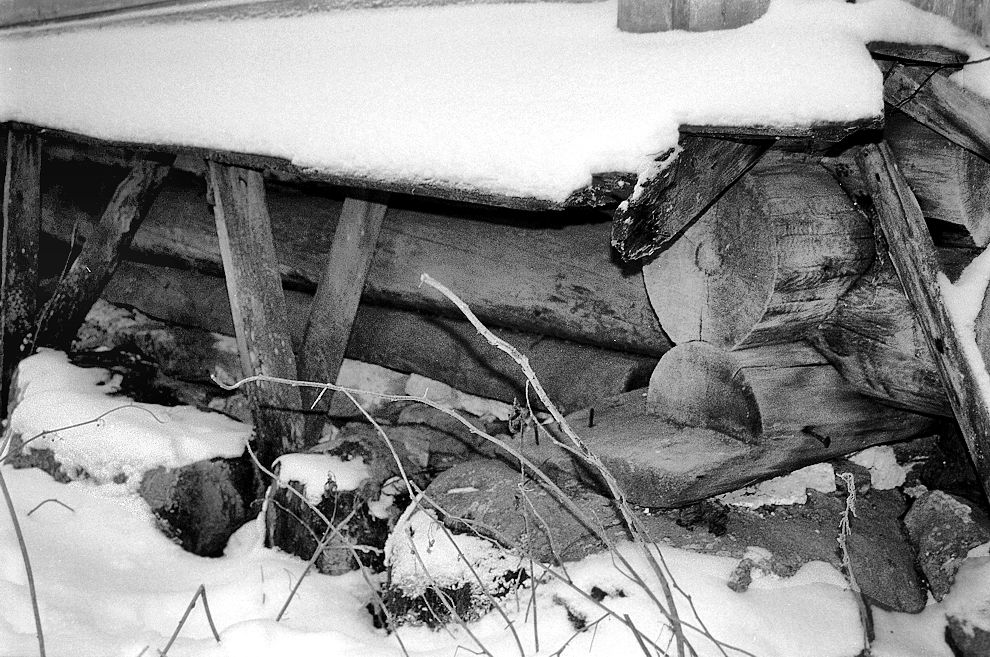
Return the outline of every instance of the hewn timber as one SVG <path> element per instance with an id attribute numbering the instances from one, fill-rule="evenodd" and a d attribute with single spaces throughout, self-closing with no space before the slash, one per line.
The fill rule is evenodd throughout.
<path id="1" fill-rule="evenodd" d="M 929 128 L 889 106 L 884 137 L 896 156 L 899 167 L 910 184 L 926 218 L 957 224 L 965 227 L 977 245 L 983 246 L 990 242 L 990 162 L 955 144 Z M 866 195 L 858 168 L 854 160 L 854 150 L 849 150 L 841 154 L 825 158 L 822 163 L 836 178 L 850 197 L 856 199 Z"/>
<path id="2" fill-rule="evenodd" d="M 465 321 L 392 308 L 360 304 L 345 355 L 350 358 L 432 378 L 466 392 L 508 402 L 526 400 L 526 380 L 516 364 L 508 356 L 493 348 Z M 585 408 L 609 396 L 645 385 L 658 359 L 587 346 L 532 333 L 495 329 L 496 333 L 526 353 L 552 399 L 566 410 Z M 130 305 L 151 316 L 180 325 L 196 327 L 231 336 L 234 330 L 223 278 L 191 271 L 124 261 L 106 288 L 103 296 L 113 303 Z M 313 295 L 287 289 L 288 331 L 297 350 L 301 342 Z M 205 380 L 212 366 L 208 361 L 201 364 L 200 377 Z M 174 375 L 188 377 L 188 367 Z"/>
<path id="3" fill-rule="evenodd" d="M 646 288 L 662 327 L 676 345 L 698 339 L 729 349 L 795 341 L 814 328 L 832 312 L 841 296 L 871 265 L 875 253 L 872 228 L 868 219 L 854 207 L 838 185 L 822 167 L 770 154 L 742 178 L 666 250 L 642 268 Z"/>
<path id="4" fill-rule="evenodd" d="M 423 271 L 442 281 L 458 281 L 465 299 L 486 323 L 603 347 L 659 357 L 670 346 L 648 301 L 637 270 L 625 270 L 611 259 L 608 218 L 580 213 L 527 213 L 485 208 L 413 204 L 410 199 L 392 198 L 362 297 L 366 303 L 397 306 L 444 314 L 452 312 L 449 306 L 418 287 Z M 214 222 L 205 205 L 200 179 L 179 173 L 170 177 L 132 244 L 132 252 L 142 257 L 171 262 L 219 273 L 220 258 Z M 267 196 L 283 280 L 289 287 L 312 291 L 323 272 L 342 203 L 340 198 L 270 184 Z M 76 224 L 83 234 L 93 222 L 115 173 L 94 164 L 46 162 L 56 172 L 45 185 L 44 225 L 47 232 L 67 242 Z"/>
<path id="5" fill-rule="evenodd" d="M 885 102 L 961 146 L 986 159 L 990 159 L 990 101 L 949 80 L 947 76 L 959 69 L 964 57 L 950 51 L 927 49 L 920 55 L 925 61 L 940 62 L 932 65 L 920 65 L 915 51 L 877 47 L 872 48 L 884 75 L 884 98 Z M 901 62 L 902 52 L 915 61 Z"/>
<path id="6" fill-rule="evenodd" d="M 647 410 L 678 425 L 713 429 L 749 444 L 758 444 L 769 438 L 788 436 L 811 436 L 827 445 L 845 435 L 856 436 L 900 426 L 903 419 L 914 415 L 879 403 L 855 391 L 820 353 L 806 343 L 793 343 L 730 351 L 699 341 L 676 346 L 661 359 L 651 378 L 647 400 Z"/>
<path id="7" fill-rule="evenodd" d="M 78 256 L 59 281 L 56 289 L 45 305 L 43 316 L 39 318 L 37 344 L 67 350 L 89 310 L 97 299 L 119 263 L 122 252 L 127 249 L 156 197 L 170 168 L 168 164 L 150 161 L 143 161 L 135 164 L 117 188 L 106 209 Z"/>
<path id="8" fill-rule="evenodd" d="M 684 424 L 656 415 L 645 390 L 637 390 L 595 405 L 593 423 L 586 409 L 568 417 L 589 448 L 597 454 L 621 484 L 631 503 L 651 507 L 682 506 L 817 462 L 822 462 L 873 445 L 924 435 L 935 428 L 933 418 L 888 407 L 856 394 L 829 365 L 808 346 L 768 347 L 730 352 L 707 347 L 719 355 L 707 369 L 722 373 L 707 382 L 698 375 L 698 363 L 706 358 L 681 358 L 685 350 L 705 350 L 693 344 L 676 346 L 656 369 L 660 376 L 679 377 L 666 387 L 674 394 L 670 400 L 661 395 L 657 402 L 683 404 L 679 410 L 666 406 L 667 413 L 680 418 Z M 757 421 L 735 414 L 724 416 L 727 407 L 739 412 L 758 412 Z M 681 381 L 690 381 L 697 398 L 677 390 Z M 752 393 L 730 402 L 719 394 L 735 394 L 741 390 Z M 743 367 L 733 376 L 719 366 L 730 363 Z M 736 436 L 721 432 L 735 418 Z M 687 424 L 702 421 L 716 428 Z M 760 427 L 758 437 L 748 431 Z"/>
<path id="9" fill-rule="evenodd" d="M 627 262 L 645 257 L 664 249 L 714 203 L 748 170 L 754 165 L 773 144 L 771 139 L 726 139 L 682 134 L 677 150 L 664 153 L 656 162 L 658 171 L 638 184 L 636 192 L 616 210 L 613 220 L 612 244 Z"/>
<path id="10" fill-rule="evenodd" d="M 990 497 L 990 411 L 979 381 L 986 369 L 983 364 L 969 361 L 944 303 L 939 282 L 940 272 L 933 243 L 921 211 L 906 181 L 900 173 L 888 145 L 867 145 L 857 158 L 873 199 L 877 218 L 888 245 L 888 252 L 930 346 L 949 400 L 966 442 L 973 462 L 986 494 Z"/>
<path id="11" fill-rule="evenodd" d="M 0 272 L 0 353 L 0 415 L 6 415 L 7 397 L 12 374 L 19 360 L 29 352 L 33 343 L 37 317 L 38 254 L 41 225 L 41 152 L 40 141 L 35 134 L 12 129 L 7 133 L 4 185 L 3 191 L 2 268 Z"/>
<path id="12" fill-rule="evenodd" d="M 353 322 L 387 209 L 386 198 L 348 196 L 343 203 L 324 271 L 318 284 L 308 318 L 298 359 L 300 377 L 310 381 L 335 382 L 344 359 L 345 348 L 350 338 Z M 314 389 L 305 389 L 302 395 L 308 409 L 321 410 L 329 407 L 332 393 L 318 395 Z M 307 440 L 316 443 L 323 425 L 321 414 L 312 414 L 307 422 Z M 318 407 L 312 408 L 319 401 Z"/>
<path id="13" fill-rule="evenodd" d="M 264 181 L 259 171 L 210 162 L 210 186 L 231 311 L 243 369 L 246 373 L 297 379 L 296 363 L 286 328 L 288 321 L 265 196 Z M 247 388 L 251 400 L 260 461 L 269 467 L 280 454 L 297 451 L 303 446 L 302 434 L 301 397 L 298 388 L 265 382 L 253 382 Z"/>

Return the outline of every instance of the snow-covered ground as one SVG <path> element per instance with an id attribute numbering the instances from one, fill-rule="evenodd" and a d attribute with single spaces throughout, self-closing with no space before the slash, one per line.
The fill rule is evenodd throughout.
<path id="1" fill-rule="evenodd" d="M 210 559 L 187 554 L 160 533 L 145 502 L 135 495 L 133 484 L 91 479 L 59 484 L 40 470 L 3 468 L 32 560 L 49 656 L 137 657 L 163 648 L 198 587 L 203 584 L 222 642 L 214 642 L 200 602 L 168 654 L 218 657 L 360 655 L 370 657 L 402 655 L 451 656 L 479 650 L 476 639 L 494 655 L 544 655 L 589 655 L 595 657 L 642 653 L 639 644 L 624 622 L 626 614 L 648 639 L 666 648 L 671 632 L 646 594 L 632 583 L 611 554 L 603 553 L 566 566 L 575 587 L 589 594 L 595 586 L 607 595 L 602 603 L 617 614 L 596 622 L 605 612 L 572 587 L 550 577 L 534 589 L 525 587 L 504 601 L 505 616 L 493 612 L 464 628 L 452 626 L 445 630 L 405 627 L 392 636 L 375 627 L 366 606 L 373 599 L 367 584 L 357 572 L 337 577 L 309 574 L 281 622 L 273 620 L 305 566 L 301 560 L 263 546 L 263 522 L 250 522 L 235 534 L 222 558 Z M 855 599 L 844 577 L 829 565 L 813 561 L 788 580 L 753 570 L 754 580 L 747 591 L 736 594 L 726 585 L 739 561 L 663 547 L 663 555 L 681 589 L 690 594 L 698 616 L 717 639 L 761 657 L 851 657 L 861 650 L 863 633 Z M 952 657 L 943 640 L 945 611 L 985 607 L 990 586 L 990 557 L 983 545 L 964 566 L 965 586 L 917 616 L 875 611 L 878 638 L 871 649 L 876 657 Z M 25 371 L 42 372 L 49 389 L 62 390 L 65 402 L 30 403 L 44 396 L 44 386 L 26 387 L 23 404 L 11 419 L 14 430 L 45 428 L 89 419 L 103 407 L 93 402 L 94 382 L 107 379 L 98 369 L 80 373 L 52 351 L 28 359 Z M 27 582 L 15 533 L 9 519 L 0 523 L 0 656 L 27 657 L 38 653 Z M 96 468 L 131 449 L 131 444 L 157 444 L 161 439 L 155 422 L 142 427 L 129 422 L 128 410 L 57 436 L 78 446 L 70 454 Z M 415 523 L 425 564 L 447 574 L 458 571 L 457 554 L 442 531 L 432 532 L 421 513 Z M 185 440 L 202 447 L 202 419 L 192 413 L 169 414 L 174 448 L 181 453 Z M 874 450 L 861 458 L 878 479 L 891 480 L 889 450 Z M 654 581 L 640 549 L 629 543 L 618 548 L 648 581 Z M 701 655 L 719 654 L 711 643 L 689 632 Z M 763 491 L 786 497 L 791 495 L 780 481 Z M 683 596 L 679 595 L 681 614 L 697 625 Z M 800 474 L 790 479 L 802 488 L 815 478 Z M 229 453 L 226 438 L 218 435 L 216 453 Z M 402 539 L 393 534 L 393 550 L 401 559 Z M 588 627 L 579 633 L 572 622 L 580 616 Z M 85 458 L 79 456 L 83 443 L 93 447 Z M 148 452 L 147 464 L 161 461 L 154 452 Z M 728 655 L 746 654 L 726 648 Z"/>
<path id="2" fill-rule="evenodd" d="M 617 31 L 615 2 L 483 5 L 334 11 L 298 17 L 119 26 L 40 36 L 0 34 L 0 121 L 22 121 L 108 139 L 194 146 L 284 157 L 301 166 L 374 179 L 416 181 L 561 201 L 599 172 L 647 170 L 654 157 L 676 145 L 679 124 L 787 125 L 877 117 L 882 111 L 881 75 L 863 44 L 876 40 L 941 44 L 981 57 L 987 54 L 972 35 L 898 0 L 849 3 L 838 0 L 775 0 L 764 17 L 740 29 L 700 33 L 629 34 Z M 966 68 L 955 78 L 977 89 L 990 89 L 986 66 Z"/>

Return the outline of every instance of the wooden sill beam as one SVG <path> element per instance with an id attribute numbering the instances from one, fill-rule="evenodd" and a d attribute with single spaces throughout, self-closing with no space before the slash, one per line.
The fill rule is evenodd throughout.
<path id="1" fill-rule="evenodd" d="M 907 182 L 897 167 L 892 153 L 886 144 L 872 145 L 864 147 L 857 160 L 874 204 L 877 219 L 886 239 L 890 257 L 929 344 L 950 403 L 965 440 L 985 493 L 990 499 L 990 408 L 981 393 L 977 378 L 979 373 L 968 359 L 943 301 L 939 283 L 940 271 L 934 245 L 920 208 Z"/>
<path id="2" fill-rule="evenodd" d="M 41 152 L 40 141 L 35 133 L 11 129 L 7 137 L 3 200 L 2 265 L 0 288 L 0 331 L 2 346 L 0 350 L 0 416 L 6 416 L 7 397 L 12 374 L 18 363 L 29 352 L 34 336 L 37 306 L 38 260 L 41 220 Z"/>
<path id="3" fill-rule="evenodd" d="M 212 161 L 208 163 L 216 223 L 235 332 L 243 370 L 246 375 L 263 375 L 297 380 L 296 364 L 288 332 L 288 320 L 266 200 L 263 177 L 259 171 L 237 167 Z M 247 389 L 254 417 L 259 459 L 268 468 L 279 455 L 300 450 L 303 446 L 302 402 L 299 388 L 266 382 L 253 382 Z"/>

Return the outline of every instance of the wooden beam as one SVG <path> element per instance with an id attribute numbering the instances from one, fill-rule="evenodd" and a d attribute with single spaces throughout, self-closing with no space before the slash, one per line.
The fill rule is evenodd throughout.
<path id="1" fill-rule="evenodd" d="M 350 196 L 344 201 L 323 274 L 318 284 L 308 318 L 299 355 L 300 375 L 304 380 L 334 383 L 337 379 L 365 283 L 388 207 L 385 196 L 366 193 L 359 196 Z M 306 433 L 308 441 L 316 442 L 323 423 L 321 414 L 308 416 Z M 309 388 L 302 396 L 308 408 L 318 400 L 317 391 Z M 318 411 L 329 408 L 332 392 L 323 395 Z"/>
<path id="2" fill-rule="evenodd" d="M 612 243 L 625 260 L 630 261 L 645 257 L 661 251 L 702 214 L 730 187 L 761 158 L 774 142 L 770 139 L 724 139 L 682 134 L 678 151 L 665 153 L 657 161 L 658 172 L 642 181 L 633 195 L 616 210 L 613 220 Z"/>
<path id="3" fill-rule="evenodd" d="M 115 271 L 120 261 L 122 252 L 128 249 L 134 236 L 159 192 L 170 169 L 170 164 L 151 161 L 141 161 L 133 165 L 130 171 L 119 185 L 96 227 L 72 265 L 60 280 L 53 295 L 47 302 L 39 324 L 37 340 L 38 344 L 67 350 L 93 304 L 101 295 L 104 287 Z"/>
<path id="4" fill-rule="evenodd" d="M 38 256 L 41 222 L 41 146 L 36 134 L 11 129 L 7 136 L 3 202 L 2 275 L 0 282 L 0 333 L 3 337 L 0 352 L 0 415 L 6 415 L 7 398 L 12 374 L 20 359 L 27 355 L 33 346 L 36 318 L 36 299 L 38 280 Z"/>
<path id="5" fill-rule="evenodd" d="M 919 206 L 903 176 L 896 166 L 893 154 L 886 144 L 865 146 L 857 159 L 874 203 L 877 219 L 886 239 L 891 259 L 934 355 L 937 367 L 951 405 L 964 437 L 985 493 L 990 497 L 990 408 L 981 392 L 978 378 L 984 374 L 967 358 L 955 327 L 944 304 L 939 283 L 940 273 L 935 248 Z"/>
<path id="6" fill-rule="evenodd" d="M 960 67 L 965 58 L 957 53 L 941 49 L 909 50 L 877 45 L 870 45 L 884 74 L 884 98 L 885 102 L 961 146 L 990 161 L 990 101 L 949 80 L 948 76 Z"/>
<path id="7" fill-rule="evenodd" d="M 257 171 L 211 162 L 209 168 L 216 223 L 235 332 L 244 373 L 297 379 L 296 365 L 287 329 L 288 321 L 266 201 L 263 176 Z M 251 383 L 248 389 L 255 421 L 259 457 L 264 465 L 270 466 L 279 455 L 303 448 L 301 394 L 298 388 L 265 382 Z"/>

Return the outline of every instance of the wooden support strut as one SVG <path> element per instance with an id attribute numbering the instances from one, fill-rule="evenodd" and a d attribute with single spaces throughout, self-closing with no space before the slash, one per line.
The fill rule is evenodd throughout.
<path id="1" fill-rule="evenodd" d="M 693 135 L 682 135 L 678 149 L 664 154 L 657 162 L 660 172 L 639 184 L 633 195 L 616 210 L 613 221 L 612 244 L 626 261 L 646 257 L 662 250 L 724 194 L 741 176 L 753 166 L 775 142 L 769 138 L 740 139 L 716 138 Z"/>
<path id="2" fill-rule="evenodd" d="M 981 392 L 974 363 L 968 360 L 944 302 L 939 284 L 940 272 L 933 243 L 920 208 L 903 176 L 896 166 L 893 154 L 885 144 L 865 146 L 857 159 L 874 202 L 877 219 L 886 238 L 891 259 L 930 346 L 947 395 L 965 440 L 985 493 L 990 497 L 990 408 Z"/>
<path id="3" fill-rule="evenodd" d="M 368 195 L 364 197 L 348 197 L 343 204 L 325 269 L 317 287 L 307 322 L 299 355 L 300 376 L 305 380 L 335 383 L 341 367 L 360 299 L 387 209 L 387 194 Z M 323 425 L 322 414 L 313 414 L 307 422 L 307 442 L 316 442 Z M 308 408 L 319 399 L 316 389 L 307 389 L 303 396 Z M 324 394 L 318 410 L 329 408 L 332 392 Z"/>
<path id="4" fill-rule="evenodd" d="M 120 183 L 94 231 L 87 240 L 81 252 L 66 273 L 60 279 L 53 295 L 47 303 L 38 323 L 38 344 L 67 350 L 93 304 L 100 296 L 108 280 L 112 277 L 120 262 L 123 251 L 127 249 L 155 199 L 170 169 L 170 164 L 144 160 L 134 164 L 124 180 Z"/>
<path id="5" fill-rule="evenodd" d="M 259 171 L 209 162 L 210 184 L 214 202 L 214 212 L 236 336 L 244 373 L 297 379 L 296 365 L 287 329 L 288 321 L 266 201 L 263 177 Z M 301 396 L 298 388 L 265 382 L 254 382 L 248 389 L 255 421 L 259 457 L 263 465 L 270 466 L 278 456 L 303 448 Z"/>
<path id="6" fill-rule="evenodd" d="M 3 199 L 2 281 L 0 285 L 0 333 L 2 337 L 2 349 L 0 353 L 0 415 L 5 415 L 10 381 L 14 370 L 20 359 L 26 355 L 28 346 L 33 340 L 36 317 L 36 298 L 38 279 L 38 256 L 41 221 L 41 154 L 40 141 L 37 135 L 11 129 L 8 134 Z"/>

